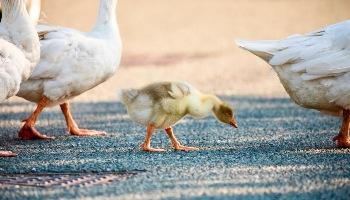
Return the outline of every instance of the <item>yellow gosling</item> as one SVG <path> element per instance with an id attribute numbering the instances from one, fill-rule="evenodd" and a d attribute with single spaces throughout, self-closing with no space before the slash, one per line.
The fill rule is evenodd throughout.
<path id="1" fill-rule="evenodd" d="M 188 83 L 180 82 L 160 82 L 158 83 L 154 83 L 140 89 L 132 89 L 122 90 L 120 97 L 122 102 L 126 107 L 129 115 L 132 120 L 140 124 L 147 126 L 147 131 L 144 143 L 141 144 L 142 150 L 152 152 L 161 152 L 165 151 L 164 149 L 154 148 L 151 147 L 151 137 L 155 129 L 164 129 L 169 137 L 173 147 L 177 150 L 187 151 L 194 150 L 198 150 L 198 148 L 181 145 L 173 133 L 172 126 L 175 124 L 187 115 L 197 118 L 202 118 L 208 116 L 212 113 L 219 121 L 230 125 L 236 128 L 239 128 L 235 118 L 233 109 L 226 103 L 222 101 L 216 96 L 204 94 L 199 91 Z"/>

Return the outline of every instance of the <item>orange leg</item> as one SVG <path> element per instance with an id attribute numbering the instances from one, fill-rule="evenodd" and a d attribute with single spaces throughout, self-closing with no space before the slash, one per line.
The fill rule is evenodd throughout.
<path id="1" fill-rule="evenodd" d="M 93 136 L 106 135 L 106 132 L 97 131 L 93 130 L 82 129 L 78 128 L 78 126 L 74 120 L 70 111 L 70 107 L 68 102 L 61 104 L 60 107 L 64 115 L 66 122 L 68 130 L 69 131 L 71 135 L 80 136 Z"/>
<path id="2" fill-rule="evenodd" d="M 38 117 L 45 107 L 48 105 L 49 101 L 50 100 L 45 97 L 42 97 L 40 101 L 38 102 L 37 107 L 33 113 L 32 113 L 28 119 L 22 121 L 25 122 L 25 123 L 21 129 L 18 135 L 20 136 L 18 137 L 25 140 L 38 139 L 52 139 L 55 137 L 51 137 L 44 135 L 43 135 L 34 128 L 36 127 L 34 127 Z"/>
<path id="3" fill-rule="evenodd" d="M 18 155 L 10 151 L 0 151 L 0 157 L 14 157 Z"/>
<path id="4" fill-rule="evenodd" d="M 350 110 L 345 110 L 344 108 L 343 113 L 343 120 L 341 128 L 339 134 L 335 137 L 332 140 L 337 142 L 337 147 L 344 148 L 350 148 L 350 139 L 349 135 L 350 121 Z"/>
<path id="5" fill-rule="evenodd" d="M 195 147 L 190 147 L 182 145 L 180 143 L 176 138 L 173 132 L 173 129 L 170 127 L 166 129 L 165 130 L 171 141 L 172 145 L 175 149 L 176 150 L 184 151 L 199 150 L 199 148 Z"/>
<path id="6" fill-rule="evenodd" d="M 145 139 L 144 143 L 143 143 L 140 145 L 142 150 L 144 151 L 153 152 L 163 152 L 166 150 L 158 148 L 153 148 L 150 146 L 151 140 L 152 135 L 155 129 L 155 126 L 153 124 L 149 124 L 147 127 L 147 130 Z"/>

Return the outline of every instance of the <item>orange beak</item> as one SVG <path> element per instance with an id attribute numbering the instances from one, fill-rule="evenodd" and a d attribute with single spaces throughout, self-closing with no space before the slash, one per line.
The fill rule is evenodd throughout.
<path id="1" fill-rule="evenodd" d="M 238 124 L 236 120 L 234 119 L 236 118 L 233 118 L 231 119 L 229 124 L 234 127 L 237 128 L 238 128 Z"/>

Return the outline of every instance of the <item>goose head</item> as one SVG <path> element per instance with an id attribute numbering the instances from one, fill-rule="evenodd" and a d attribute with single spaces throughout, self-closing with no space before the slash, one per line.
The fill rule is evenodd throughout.
<path id="1" fill-rule="evenodd" d="M 223 123 L 228 124 L 235 128 L 238 128 L 238 124 L 235 118 L 233 108 L 232 108 L 227 104 L 225 102 L 213 107 L 213 112 L 215 116 L 219 121 Z"/>

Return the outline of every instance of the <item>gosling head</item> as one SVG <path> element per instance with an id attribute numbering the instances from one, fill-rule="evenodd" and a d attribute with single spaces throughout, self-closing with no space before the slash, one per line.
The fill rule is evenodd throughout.
<path id="1" fill-rule="evenodd" d="M 222 122 L 230 125 L 234 127 L 234 128 L 238 128 L 238 124 L 235 118 L 233 109 L 227 104 L 225 103 L 223 103 L 219 105 L 214 107 L 213 110 L 213 112 L 217 119 Z"/>

